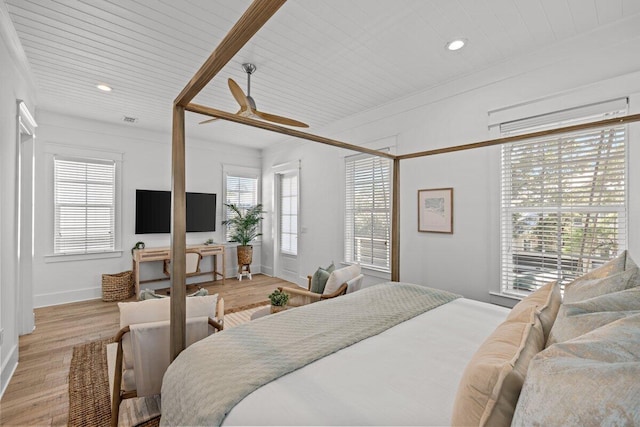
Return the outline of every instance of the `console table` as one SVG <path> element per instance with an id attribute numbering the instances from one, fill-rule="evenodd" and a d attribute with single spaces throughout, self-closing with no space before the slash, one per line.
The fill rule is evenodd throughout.
<path id="1" fill-rule="evenodd" d="M 135 249 L 132 254 L 133 262 L 133 271 L 135 279 L 135 289 L 136 297 L 139 297 L 140 284 L 170 279 L 166 278 L 151 279 L 140 281 L 140 263 L 155 261 L 162 261 L 171 259 L 171 251 L 169 247 L 159 247 L 155 248 Z M 212 274 L 214 282 L 220 276 L 224 284 L 226 275 L 225 258 L 225 245 L 188 245 L 186 249 L 195 249 L 204 257 L 213 256 L 213 270 L 198 273 L 198 275 L 203 275 Z M 222 272 L 218 272 L 218 256 L 221 256 Z"/>

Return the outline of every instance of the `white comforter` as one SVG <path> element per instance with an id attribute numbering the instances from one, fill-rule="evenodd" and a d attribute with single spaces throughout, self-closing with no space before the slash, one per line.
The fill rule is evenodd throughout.
<path id="1" fill-rule="evenodd" d="M 458 299 L 434 309 L 381 333 L 321 359 L 265 385 L 249 395 L 232 409 L 222 425 L 449 425 L 456 390 L 465 366 L 480 344 L 506 316 L 508 309 L 467 299 Z"/>

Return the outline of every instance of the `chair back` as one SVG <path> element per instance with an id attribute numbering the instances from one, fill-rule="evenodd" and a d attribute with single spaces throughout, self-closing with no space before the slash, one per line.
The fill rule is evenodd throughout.
<path id="1" fill-rule="evenodd" d="M 202 255 L 197 251 L 193 250 L 186 250 L 186 274 L 191 275 L 196 274 L 200 272 L 200 260 L 202 259 Z"/>

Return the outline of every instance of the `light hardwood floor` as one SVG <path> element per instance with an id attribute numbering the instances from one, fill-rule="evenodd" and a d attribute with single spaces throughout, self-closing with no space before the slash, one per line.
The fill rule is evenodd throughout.
<path id="1" fill-rule="evenodd" d="M 68 373 L 74 346 L 94 340 L 114 336 L 118 330 L 119 320 L 117 303 L 113 302 L 109 303 L 98 300 L 80 302 L 35 309 L 36 330 L 31 334 L 19 338 L 19 364 L 0 403 L 0 426 L 66 425 L 68 417 Z M 225 312 L 239 307 L 268 300 L 267 295 L 278 286 L 292 286 L 288 282 L 262 275 L 254 275 L 252 280 L 227 279 L 224 286 L 220 281 L 203 284 L 210 294 L 219 293 L 225 300 Z"/>

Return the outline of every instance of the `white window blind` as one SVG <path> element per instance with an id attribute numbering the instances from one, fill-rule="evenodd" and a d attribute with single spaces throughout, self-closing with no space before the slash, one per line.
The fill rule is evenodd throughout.
<path id="1" fill-rule="evenodd" d="M 258 203 L 258 177 L 240 176 L 228 174 L 226 176 L 226 181 L 225 204 L 234 204 L 242 211 L 254 206 Z M 232 218 L 236 214 L 230 209 L 226 207 L 225 218 L 228 219 Z M 230 231 L 227 227 L 226 234 L 226 238 L 228 242 L 230 238 Z"/>
<path id="2" fill-rule="evenodd" d="M 370 267 L 385 271 L 390 271 L 390 236 L 391 214 L 391 160 L 381 157 L 365 155 L 357 155 L 345 158 L 346 164 L 346 187 L 345 250 L 345 257 L 347 262 L 354 262 Z"/>
<path id="3" fill-rule="evenodd" d="M 290 173 L 288 174 L 280 174 L 280 249 L 283 254 L 293 255 L 297 255 L 298 225 L 298 178 L 297 173 Z"/>
<path id="4" fill-rule="evenodd" d="M 626 159 L 626 126 L 616 126 L 607 128 L 588 130 L 557 136 L 534 139 L 502 146 L 502 203 L 501 212 L 502 290 L 508 292 L 531 291 L 552 280 L 559 280 L 564 284 L 611 259 L 625 249 L 627 240 Z M 520 132 L 529 132 L 533 130 L 521 128 Z M 600 120 L 609 114 L 601 114 Z"/>
<path id="5" fill-rule="evenodd" d="M 93 160 L 56 157 L 54 161 L 54 187 L 55 221 L 54 254 L 79 254 L 111 251 L 115 250 L 115 183 L 116 165 L 114 161 L 108 160 Z"/>

